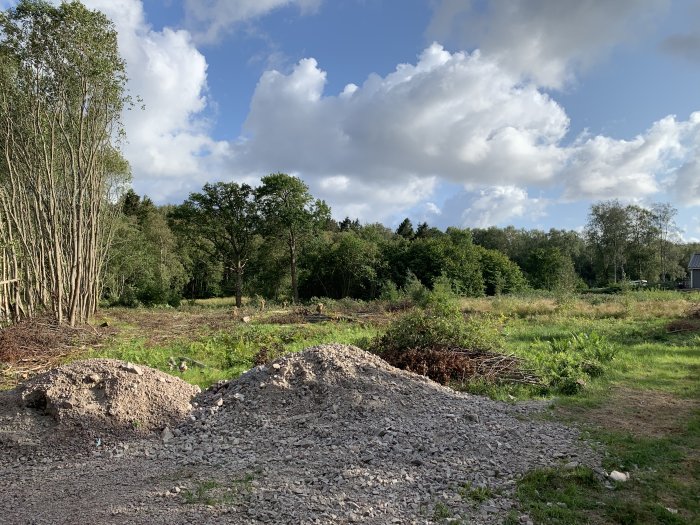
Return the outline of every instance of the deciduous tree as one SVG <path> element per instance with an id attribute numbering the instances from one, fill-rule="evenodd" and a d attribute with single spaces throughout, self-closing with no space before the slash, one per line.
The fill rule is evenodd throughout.
<path id="1" fill-rule="evenodd" d="M 11 293 L 12 298 L 0 314 L 6 314 L 9 306 L 13 316 L 31 315 L 40 309 L 47 309 L 59 320 L 74 324 L 85 321 L 96 310 L 101 290 L 102 273 L 118 207 L 116 203 L 128 173 L 128 166 L 120 154 L 117 141 L 123 132 L 119 119 L 126 101 L 124 64 L 119 55 L 116 32 L 111 22 L 101 13 L 89 10 L 76 0 L 55 5 L 39 0 L 21 0 L 16 7 L 0 14 L 0 243 L 6 248 L 2 271 L 14 274 L 22 281 Z"/>
<path id="2" fill-rule="evenodd" d="M 330 218 L 330 210 L 324 202 L 313 198 L 308 187 L 301 179 L 282 173 L 276 173 L 262 178 L 262 183 L 255 193 L 256 201 L 262 220 L 263 229 L 268 235 L 272 235 L 284 240 L 288 251 L 292 293 L 293 302 L 298 302 L 299 297 L 298 286 L 297 263 L 299 250 L 304 241 L 314 230 L 318 230 L 327 223 Z"/>
<path id="3" fill-rule="evenodd" d="M 256 245 L 255 238 L 257 231 L 258 219 L 253 189 L 247 184 L 217 182 L 213 184 L 205 184 L 201 192 L 191 193 L 188 199 L 173 213 L 172 217 L 185 222 L 192 233 L 191 237 L 194 243 L 199 238 L 205 239 L 213 251 L 212 256 L 217 258 L 224 264 L 224 275 L 232 273 L 235 280 L 235 290 L 236 306 L 241 307 L 246 268 Z"/>

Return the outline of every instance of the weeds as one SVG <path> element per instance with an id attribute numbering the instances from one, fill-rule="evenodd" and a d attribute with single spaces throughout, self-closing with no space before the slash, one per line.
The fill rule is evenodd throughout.
<path id="1" fill-rule="evenodd" d="M 404 315 L 390 325 L 384 334 L 373 342 L 372 349 L 380 354 L 387 352 L 411 349 L 432 348 L 437 346 L 450 347 L 457 347 L 475 350 L 494 350 L 503 347 L 503 339 L 496 321 L 485 317 L 477 319 L 473 318 L 465 319 L 458 309 L 450 305 L 434 305 L 424 310 L 416 309 Z"/>
<path id="2" fill-rule="evenodd" d="M 212 491 L 220 487 L 219 483 L 215 481 L 205 481 L 197 484 L 194 490 L 185 490 L 182 495 L 183 501 L 187 504 L 195 504 L 214 505 L 218 503 L 218 499 L 212 495 Z"/>
<path id="3" fill-rule="evenodd" d="M 544 384 L 552 391 L 564 394 L 574 394 L 582 390 L 590 379 L 602 375 L 607 364 L 612 361 L 617 353 L 617 348 L 603 336 L 594 331 L 589 333 L 572 333 L 568 338 L 557 338 L 547 341 L 536 340 L 532 346 L 528 360 L 541 377 Z"/>
<path id="4" fill-rule="evenodd" d="M 433 512 L 433 521 L 443 521 L 452 518 L 453 514 L 450 508 L 443 502 L 437 502 L 434 507 Z"/>
<path id="5" fill-rule="evenodd" d="M 220 505 L 240 505 L 248 502 L 253 489 L 252 483 L 255 476 L 251 473 L 247 473 L 241 478 L 235 478 L 226 483 L 210 480 L 197 483 L 193 490 L 185 490 L 182 494 L 183 502 L 187 504 Z"/>
<path id="6" fill-rule="evenodd" d="M 493 498 L 495 494 L 494 494 L 493 490 L 487 487 L 475 487 L 470 483 L 468 482 L 461 486 L 458 491 L 462 499 L 474 502 L 478 504 Z"/>

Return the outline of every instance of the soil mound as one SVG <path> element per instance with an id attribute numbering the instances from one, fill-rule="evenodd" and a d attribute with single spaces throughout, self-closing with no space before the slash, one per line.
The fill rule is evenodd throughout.
<path id="1" fill-rule="evenodd" d="M 14 423 L 13 441 L 20 444 L 29 444 L 47 440 L 82 441 L 86 438 L 126 437 L 130 435 L 162 430 L 165 426 L 173 426 L 185 419 L 192 409 L 190 401 L 201 389 L 172 376 L 147 367 L 110 359 L 93 359 L 73 362 L 30 379 L 13 390 L 0 394 L 0 419 Z M 7 444 L 7 437 L 0 426 L 0 445 Z M 32 436 L 21 436 L 21 430 Z"/>

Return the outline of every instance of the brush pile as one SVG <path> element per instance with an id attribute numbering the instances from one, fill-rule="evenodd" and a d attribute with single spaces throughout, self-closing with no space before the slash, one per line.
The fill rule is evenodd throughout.
<path id="1" fill-rule="evenodd" d="M 480 350 L 455 347 L 436 346 L 431 348 L 417 348 L 405 350 L 396 350 L 383 353 L 382 357 L 392 365 L 398 368 L 426 376 L 442 385 L 455 382 L 462 383 L 475 380 L 496 384 L 507 383 L 525 384 L 534 385 L 540 384 L 540 379 L 531 371 L 525 368 L 521 360 L 515 356 Z"/>

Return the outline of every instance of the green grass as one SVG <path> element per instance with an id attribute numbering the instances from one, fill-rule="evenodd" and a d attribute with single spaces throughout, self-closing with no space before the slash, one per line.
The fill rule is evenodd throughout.
<path id="1" fill-rule="evenodd" d="M 679 415 L 681 426 L 677 431 L 654 437 L 623 430 L 607 430 L 588 422 L 587 417 L 593 410 L 609 406 L 617 389 L 663 395 L 691 401 L 700 399 L 700 333 L 691 330 L 669 333 L 667 325 L 698 306 L 698 296 L 670 291 L 645 291 L 610 296 L 590 295 L 581 298 L 538 295 L 523 297 L 502 297 L 491 301 L 475 300 L 469 311 L 501 316 L 506 350 L 528 361 L 549 344 L 564 341 L 573 334 L 595 333 L 616 346 L 617 351 L 613 360 L 606 364 L 601 375 L 587 379 L 585 388 L 573 395 L 559 395 L 555 404 L 576 415 L 567 419 L 584 426 L 590 439 L 599 443 L 605 453 L 604 468 L 631 472 L 632 480 L 609 489 L 589 471 L 579 469 L 571 471 L 543 470 L 531 472 L 520 481 L 518 492 L 522 511 L 528 512 L 537 524 L 613 523 L 624 524 L 700 524 L 700 412 Z M 535 397 L 543 394 L 542 389 L 509 385 L 491 385 L 477 382 L 467 386 L 468 390 L 507 400 Z M 517 516 L 510 516 L 510 521 L 517 524 Z M 623 412 L 611 417 L 627 417 Z"/>
<path id="2" fill-rule="evenodd" d="M 581 524 L 589 522 L 589 516 L 600 508 L 599 500 L 603 493 L 603 488 L 595 473 L 589 469 L 580 467 L 570 470 L 541 469 L 530 472 L 520 480 L 517 490 L 517 495 L 522 504 L 522 510 L 526 511 L 536 523 L 561 524 Z"/>
<path id="3" fill-rule="evenodd" d="M 182 496 L 183 500 L 186 504 L 194 504 L 215 505 L 219 500 L 213 495 L 213 491 L 219 488 L 220 484 L 215 481 L 205 481 L 197 484 L 193 490 L 188 490 L 184 491 Z"/>
<path id="4" fill-rule="evenodd" d="M 439 501 L 434 506 L 432 519 L 437 522 L 442 522 L 449 519 L 453 516 L 453 513 L 449 506 L 444 503 Z"/>
<path id="5" fill-rule="evenodd" d="M 333 342 L 365 346 L 367 341 L 376 334 L 376 328 L 343 322 L 309 325 L 296 325 L 234 324 L 230 330 L 214 332 L 198 340 L 177 340 L 161 346 L 147 346 L 146 338 L 129 336 L 119 337 L 107 346 L 89 352 L 81 357 L 104 357 L 124 360 L 152 367 L 172 374 L 200 387 L 205 388 L 219 380 L 234 378 L 254 366 L 256 354 L 264 348 L 270 360 L 284 354 L 298 351 L 309 346 Z M 173 359 L 178 365 L 185 358 L 188 368 L 184 373 L 170 365 Z M 204 364 L 199 367 L 195 362 Z"/>
<path id="6" fill-rule="evenodd" d="M 462 499 L 476 503 L 482 503 L 490 499 L 494 496 L 493 490 L 487 487 L 475 487 L 470 483 L 465 483 L 458 491 Z"/>
<path id="7" fill-rule="evenodd" d="M 254 479 L 254 475 L 250 473 L 240 478 L 234 478 L 226 482 L 222 482 L 211 480 L 197 482 L 193 489 L 183 491 L 182 496 L 182 500 L 185 504 L 218 505 L 239 505 L 248 503 L 253 489 L 252 483 Z"/>
<path id="8" fill-rule="evenodd" d="M 608 470 L 614 469 L 632 472 L 632 479 L 624 483 L 604 483 L 592 470 L 581 467 L 572 470 L 556 469 L 543 469 L 530 472 L 519 481 L 517 491 L 522 510 L 528 513 L 536 523 L 550 524 L 611 523 L 623 525 L 632 524 L 700 524 L 700 508 L 697 457 L 693 472 L 688 469 L 686 462 L 692 440 L 697 451 L 698 434 L 696 429 L 684 437 L 655 439 L 636 438 L 624 433 L 597 432 L 592 435 L 605 444 L 608 453 L 605 463 Z M 699 426 L 696 420 L 690 425 Z"/>

